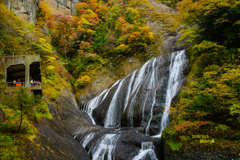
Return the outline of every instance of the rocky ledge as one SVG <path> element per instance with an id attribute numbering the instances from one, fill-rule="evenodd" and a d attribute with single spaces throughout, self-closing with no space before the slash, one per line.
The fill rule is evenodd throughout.
<path id="1" fill-rule="evenodd" d="M 102 127 L 95 126 L 90 123 L 87 118 L 82 112 L 78 110 L 78 107 L 74 96 L 72 92 L 67 90 L 63 90 L 61 96 L 57 100 L 57 102 L 52 102 L 48 104 L 50 112 L 53 117 L 52 121 L 46 118 L 43 118 L 41 123 L 36 124 L 37 130 L 38 128 L 38 133 L 36 137 L 33 142 L 29 141 L 28 146 L 26 150 L 26 156 L 32 159 L 41 160 L 51 159 L 52 160 L 64 160 L 68 159 L 75 160 L 86 160 L 90 159 L 86 151 L 79 142 L 74 139 L 74 135 L 89 131 L 90 129 L 91 131 Z"/>

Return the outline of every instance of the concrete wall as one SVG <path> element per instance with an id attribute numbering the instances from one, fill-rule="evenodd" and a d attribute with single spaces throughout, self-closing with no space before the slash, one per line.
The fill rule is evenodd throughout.
<path id="1" fill-rule="evenodd" d="M 40 55 L 27 55 L 23 56 L 0 56 L 0 71 L 7 75 L 7 68 L 12 65 L 24 64 L 25 66 L 25 86 L 28 87 L 29 87 L 30 79 L 30 65 L 34 62 L 40 62 Z M 7 80 L 7 76 L 4 77 L 6 78 L 1 80 L 5 81 Z"/>

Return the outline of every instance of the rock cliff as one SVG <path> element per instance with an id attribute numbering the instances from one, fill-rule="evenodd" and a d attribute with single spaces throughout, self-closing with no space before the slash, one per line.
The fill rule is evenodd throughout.
<path id="1" fill-rule="evenodd" d="M 36 15 L 38 6 L 40 2 L 39 0 L 4 0 L 4 3 L 7 9 L 13 11 L 16 15 L 25 20 L 29 21 L 31 23 L 35 23 L 36 21 Z"/>
<path id="2" fill-rule="evenodd" d="M 63 90 L 61 96 L 57 100 L 57 102 L 52 102 L 48 103 L 49 109 L 53 117 L 52 121 L 43 117 L 42 122 L 37 124 L 38 133 L 36 137 L 33 142 L 29 141 L 28 144 L 28 148 L 26 149 L 26 153 L 29 158 L 41 160 L 45 159 L 60 160 L 70 159 L 73 160 L 87 160 L 89 159 L 88 155 L 86 151 L 79 142 L 74 139 L 74 135 L 89 131 L 92 131 L 101 127 L 93 126 L 87 119 L 82 112 L 78 110 L 76 101 L 72 92 L 67 90 Z"/>

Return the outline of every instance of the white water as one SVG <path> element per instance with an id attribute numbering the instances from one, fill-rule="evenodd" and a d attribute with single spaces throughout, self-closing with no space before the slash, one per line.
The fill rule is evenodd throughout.
<path id="1" fill-rule="evenodd" d="M 149 129 L 153 114 L 153 108 L 156 101 L 156 92 L 158 88 L 157 75 L 158 74 L 154 68 L 152 75 L 151 74 L 151 78 L 150 85 L 149 83 L 150 88 L 155 88 L 153 98 L 154 96 L 152 105 L 151 107 L 150 118 L 148 122 L 148 126 L 147 124 L 145 135 L 149 135 Z M 155 63 L 153 63 L 153 67 L 155 67 L 154 64 L 155 66 L 156 61 L 154 61 Z M 144 108 L 142 112 L 144 113 Z M 157 83 L 157 86 L 154 85 L 156 85 Z"/>
<path id="2" fill-rule="evenodd" d="M 104 127 L 114 126 L 121 123 L 121 117 L 126 110 L 127 113 L 128 127 L 134 127 L 134 121 L 133 116 L 135 112 L 139 112 L 140 109 L 142 121 L 148 122 L 146 128 L 145 134 L 149 136 L 149 130 L 151 126 L 151 122 L 153 118 L 153 111 L 155 106 L 164 105 L 165 105 L 165 110 L 162 117 L 161 124 L 161 128 L 159 134 L 155 137 L 161 137 L 162 132 L 164 128 L 168 125 L 168 114 L 171 103 L 172 98 L 176 95 L 182 82 L 181 76 L 182 72 L 182 65 L 186 62 L 185 51 L 181 51 L 179 52 L 175 52 L 171 54 L 171 63 L 169 67 L 169 78 L 168 78 L 165 102 L 159 102 L 157 98 L 157 93 L 161 87 L 163 83 L 162 79 L 165 75 L 160 75 L 165 60 L 164 58 L 158 57 L 148 61 L 139 69 L 113 84 L 111 88 L 105 90 L 93 99 L 88 102 L 83 110 L 88 113 L 88 114 L 92 120 L 93 124 L 95 124 L 93 117 L 93 110 L 100 105 L 106 98 L 111 93 L 112 97 L 106 104 L 104 101 L 104 105 L 108 105 L 108 109 L 104 118 Z M 137 111 L 135 107 L 136 105 L 140 106 Z M 115 86 L 115 91 L 111 89 Z M 139 97 L 143 97 L 140 100 Z M 145 90 L 145 92 L 140 92 Z M 145 114 L 145 109 L 147 114 Z"/>
<path id="3" fill-rule="evenodd" d="M 119 84 L 119 85 L 115 93 L 109 106 L 109 108 L 105 119 L 104 126 L 105 127 L 111 126 L 112 125 L 116 125 L 117 123 L 117 119 L 115 118 L 116 106 L 115 108 L 118 98 L 120 98 L 119 95 L 119 93 L 124 81 L 122 80 Z M 128 74 L 127 78 L 129 76 Z"/>
<path id="4" fill-rule="evenodd" d="M 177 55 L 174 60 L 174 55 L 172 54 L 171 58 L 170 73 L 169 77 L 168 86 L 166 94 L 166 96 L 165 111 L 164 111 L 161 123 L 161 129 L 159 134 L 153 137 L 161 137 L 163 131 L 167 126 L 169 123 L 168 114 L 169 116 L 170 107 L 172 99 L 177 93 L 179 91 L 180 83 L 180 79 L 182 72 L 181 72 L 183 64 L 184 64 L 186 60 L 185 51 L 184 49 L 183 51 L 179 51 Z"/>
<path id="5" fill-rule="evenodd" d="M 107 134 L 102 137 L 96 142 L 96 145 L 92 146 L 91 147 L 88 153 L 88 154 L 92 156 L 92 160 L 104 160 L 105 155 L 107 156 L 107 160 L 112 160 L 115 158 L 111 156 L 114 154 L 115 150 L 116 144 L 120 136 L 120 134 Z"/>
<path id="6" fill-rule="evenodd" d="M 91 133 L 84 137 L 80 142 L 84 148 L 86 147 L 89 142 L 93 139 L 96 133 L 95 132 L 91 132 Z"/>
<path id="7" fill-rule="evenodd" d="M 134 82 L 133 90 L 131 94 L 129 95 L 133 96 L 133 97 L 129 105 L 130 105 L 129 110 L 128 117 L 129 123 L 129 127 L 134 127 L 133 122 L 133 117 L 134 109 L 133 104 L 134 106 L 134 101 L 143 81 L 144 81 L 146 77 L 145 73 L 147 69 L 148 71 L 149 65 L 152 63 L 149 63 L 153 60 L 149 60 L 149 61 L 145 63 L 139 71 L 135 81 Z M 153 59 L 156 60 L 156 59 L 157 58 Z M 142 108 L 144 108 L 143 106 Z M 129 104 L 129 101 L 128 102 Z"/>
<path id="8" fill-rule="evenodd" d="M 148 156 L 148 159 L 153 160 L 158 160 L 156 157 L 156 155 L 154 151 L 154 147 L 153 142 L 142 142 L 141 145 L 141 149 L 139 151 L 138 155 L 133 158 L 133 160 L 145 160 Z"/>
<path id="9" fill-rule="evenodd" d="M 87 113 L 91 119 L 93 124 L 96 125 L 96 124 L 92 116 L 93 110 L 95 108 L 105 99 L 111 89 L 112 88 L 120 82 L 118 81 L 114 83 L 111 88 L 107 89 L 100 93 L 101 94 L 97 96 L 91 100 L 84 106 L 83 111 Z"/>
<path id="10" fill-rule="evenodd" d="M 133 116 L 135 112 L 139 112 L 143 122 L 148 122 L 145 131 L 145 135 L 149 135 L 149 130 L 151 127 L 152 120 L 156 120 L 155 118 L 156 110 L 155 106 L 160 107 L 165 105 L 165 109 L 162 118 L 160 114 L 161 122 L 161 127 L 159 132 L 160 133 L 152 137 L 160 138 L 164 129 L 165 129 L 169 122 L 168 118 L 171 102 L 173 98 L 179 90 L 179 86 L 182 84 L 183 78 L 182 68 L 186 61 L 185 51 L 179 51 L 181 52 L 176 52 L 167 57 L 167 61 L 170 65 L 168 71 L 168 65 L 162 70 L 163 65 L 166 57 L 163 58 L 159 57 L 148 61 L 139 69 L 130 74 L 124 78 L 118 81 L 110 88 L 105 90 L 85 105 L 83 109 L 91 118 L 94 124 L 96 124 L 92 116 L 93 112 L 92 112 L 97 106 L 108 105 L 108 110 L 105 111 L 106 115 L 104 121 L 104 126 L 107 127 L 121 123 L 121 116 L 126 112 L 127 119 L 130 127 L 134 127 L 134 121 Z M 113 154 L 114 154 L 117 142 L 120 136 L 119 134 L 106 134 L 95 142 L 93 142 L 88 152 L 92 160 L 105 160 L 103 159 L 114 160 Z M 133 158 L 133 160 L 143 160 L 148 159 L 153 160 L 157 160 L 154 150 L 154 146 L 152 142 L 142 142 L 138 155 Z M 85 148 L 90 141 L 95 137 L 95 133 L 91 133 L 83 138 L 81 142 L 84 148 Z M 157 98 L 161 95 L 161 101 Z M 163 91 L 161 85 L 165 86 Z M 169 76 L 163 73 L 168 73 L 169 70 Z M 107 99 L 107 103 L 103 100 Z M 137 109 L 134 107 L 138 105 Z M 113 91 L 113 87 L 115 87 Z"/>

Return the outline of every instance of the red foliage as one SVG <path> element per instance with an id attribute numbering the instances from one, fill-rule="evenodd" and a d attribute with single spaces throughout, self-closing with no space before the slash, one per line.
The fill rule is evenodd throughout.
<path id="1" fill-rule="evenodd" d="M 113 43 L 117 40 L 113 37 L 110 37 L 108 38 L 109 42 Z"/>
<path id="2" fill-rule="evenodd" d="M 67 16 L 69 15 L 65 15 L 57 14 L 59 15 L 55 15 L 54 20 L 60 22 L 69 23 L 73 23 L 74 22 L 72 18 L 73 17 Z"/>
<path id="3" fill-rule="evenodd" d="M 83 14 L 87 14 L 89 12 L 87 10 L 81 9 L 80 11 L 79 9 L 79 14 L 82 15 Z"/>
<path id="4" fill-rule="evenodd" d="M 188 129 L 192 130 L 190 129 L 198 130 L 201 126 L 208 125 L 211 123 L 208 121 L 198 121 L 191 123 L 190 121 L 186 121 L 184 122 L 183 122 L 179 124 L 174 126 L 177 131 L 184 131 Z"/>
<path id="5" fill-rule="evenodd" d="M 60 58 L 56 55 L 53 56 L 57 59 L 58 59 Z"/>
<path id="6" fill-rule="evenodd" d="M 88 37 L 88 41 L 92 42 L 93 39 L 94 41 L 94 37 L 90 37 L 89 39 Z"/>
<path id="7" fill-rule="evenodd" d="M 201 126 L 210 124 L 210 122 L 208 121 L 198 121 L 192 124 L 194 124 L 194 129 L 196 130 L 200 128 Z"/>
<path id="8" fill-rule="evenodd" d="M 190 121 L 186 121 L 184 122 L 183 122 L 177 125 L 175 125 L 176 130 L 179 131 L 184 131 L 188 129 L 191 125 L 192 123 Z"/>
<path id="9" fill-rule="evenodd" d="M 49 28 L 52 28 L 53 26 L 52 22 L 48 22 L 47 24 Z"/>

